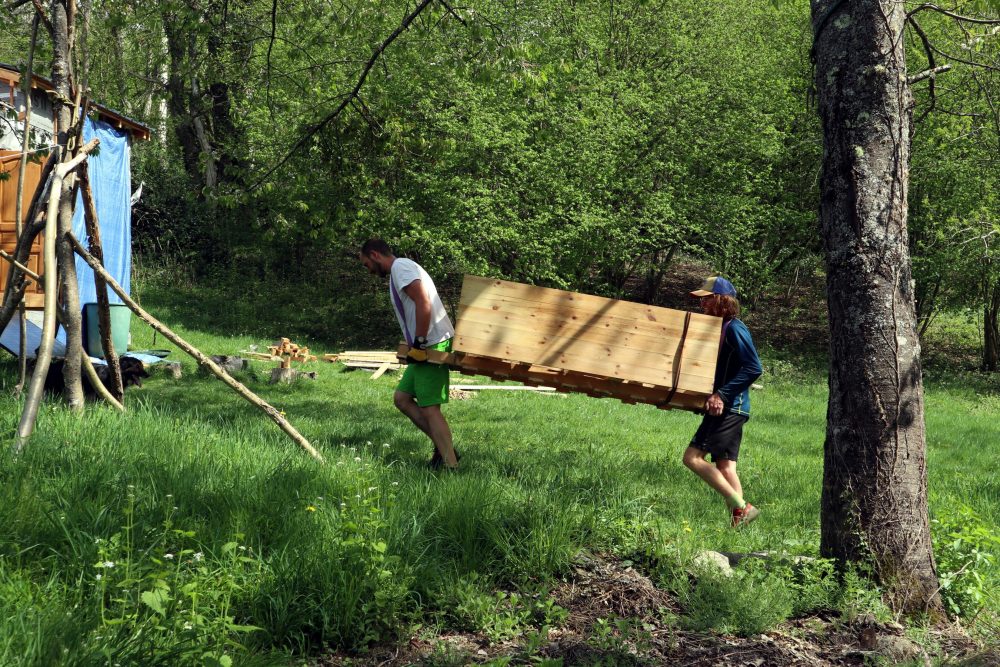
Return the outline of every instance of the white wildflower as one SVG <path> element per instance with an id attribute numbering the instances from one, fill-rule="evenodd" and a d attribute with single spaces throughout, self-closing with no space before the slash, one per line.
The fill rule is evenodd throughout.
<path id="1" fill-rule="evenodd" d="M 167 560 L 171 560 L 174 558 L 174 554 L 170 553 L 166 553 L 163 557 Z"/>
<path id="2" fill-rule="evenodd" d="M 200 551 L 193 554 L 193 558 L 195 561 L 199 561 L 203 560 L 204 556 L 204 554 Z"/>
<path id="3" fill-rule="evenodd" d="M 99 573 L 95 575 L 96 580 L 100 581 L 103 577 L 102 574 Z"/>
<path id="4" fill-rule="evenodd" d="M 114 567 L 115 563 L 112 561 L 104 561 L 101 565 L 102 567 L 107 568 L 109 569 Z"/>

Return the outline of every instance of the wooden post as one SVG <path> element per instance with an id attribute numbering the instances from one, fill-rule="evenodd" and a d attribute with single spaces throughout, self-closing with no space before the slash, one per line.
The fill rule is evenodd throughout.
<path id="1" fill-rule="evenodd" d="M 57 221 L 61 204 L 60 195 L 65 176 L 86 159 L 87 155 L 99 145 L 99 140 L 94 139 L 81 149 L 80 153 L 70 161 L 58 164 L 54 169 L 52 186 L 49 194 L 44 243 L 44 261 L 45 265 L 44 286 L 45 290 L 42 338 L 34 371 L 32 375 L 13 450 L 15 455 L 20 453 L 33 431 L 42 395 L 44 383 L 50 364 L 55 335 L 57 308 L 56 298 L 57 292 L 56 251 L 55 253 Z M 63 152 L 58 148 L 54 150 L 57 155 Z"/>
<path id="2" fill-rule="evenodd" d="M 35 13 L 32 24 L 32 32 L 26 69 L 22 83 L 22 87 L 25 100 L 25 115 L 23 127 L 22 152 L 19 166 L 16 198 L 15 221 L 15 234 L 19 238 L 22 232 L 22 203 L 28 153 L 30 146 L 31 92 L 33 80 L 33 63 L 39 25 L 39 15 Z M 22 391 L 26 382 L 27 356 L 27 334 L 26 309 L 22 298 L 18 303 L 19 321 L 19 347 L 18 372 L 19 378 L 17 386 L 18 394 Z"/>
<path id="3" fill-rule="evenodd" d="M 218 378 L 252 404 L 261 410 L 301 447 L 320 462 L 325 461 L 320 454 L 284 417 L 278 410 L 257 396 L 241 383 L 236 380 L 209 358 L 153 317 L 134 301 L 104 268 L 88 253 L 71 233 L 68 238 L 77 254 L 81 256 L 95 272 L 101 274 L 108 285 L 135 314 L 196 360 Z"/>
<path id="4" fill-rule="evenodd" d="M 110 306 L 106 282 L 100 275 L 95 273 L 95 283 L 100 332 L 104 357 L 108 365 L 112 382 L 111 392 L 117 400 L 122 401 L 124 390 L 117 353 L 113 346 L 113 341 L 110 312 Z M 88 167 L 86 163 L 79 168 L 81 192 L 84 205 L 85 219 L 91 254 L 103 265 L 104 260 L 98 216 L 91 186 Z"/>

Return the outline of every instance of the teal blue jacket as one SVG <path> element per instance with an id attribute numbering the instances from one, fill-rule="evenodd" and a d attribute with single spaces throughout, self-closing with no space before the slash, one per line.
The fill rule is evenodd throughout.
<path id="1" fill-rule="evenodd" d="M 749 330 L 741 320 L 733 318 L 725 322 L 716 369 L 714 391 L 719 394 L 725 405 L 724 411 L 750 417 L 750 386 L 762 373 L 762 367 Z"/>

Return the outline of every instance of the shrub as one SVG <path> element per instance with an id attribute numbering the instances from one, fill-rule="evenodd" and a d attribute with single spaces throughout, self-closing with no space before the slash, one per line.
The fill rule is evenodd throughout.
<path id="1" fill-rule="evenodd" d="M 946 507 L 931 522 L 933 544 L 943 600 L 948 612 L 955 616 L 971 617 L 977 614 L 998 591 L 994 578 L 998 573 L 996 553 L 1000 553 L 1000 537 L 967 505 L 962 504 L 955 507 Z"/>

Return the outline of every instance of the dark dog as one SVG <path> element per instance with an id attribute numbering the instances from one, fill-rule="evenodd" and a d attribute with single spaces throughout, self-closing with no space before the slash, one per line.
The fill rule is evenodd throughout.
<path id="1" fill-rule="evenodd" d="M 140 360 L 129 357 L 119 357 L 119 364 L 122 377 L 123 389 L 132 386 L 142 386 L 142 378 L 150 377 Z M 62 394 L 65 388 L 63 375 L 65 359 L 59 358 L 53 358 L 50 364 L 44 385 L 45 391 L 55 394 Z M 110 392 L 112 383 L 109 367 L 105 365 L 95 365 L 95 370 L 102 383 Z M 84 371 L 83 376 L 83 386 L 85 397 L 93 400 L 99 396 Z"/>

